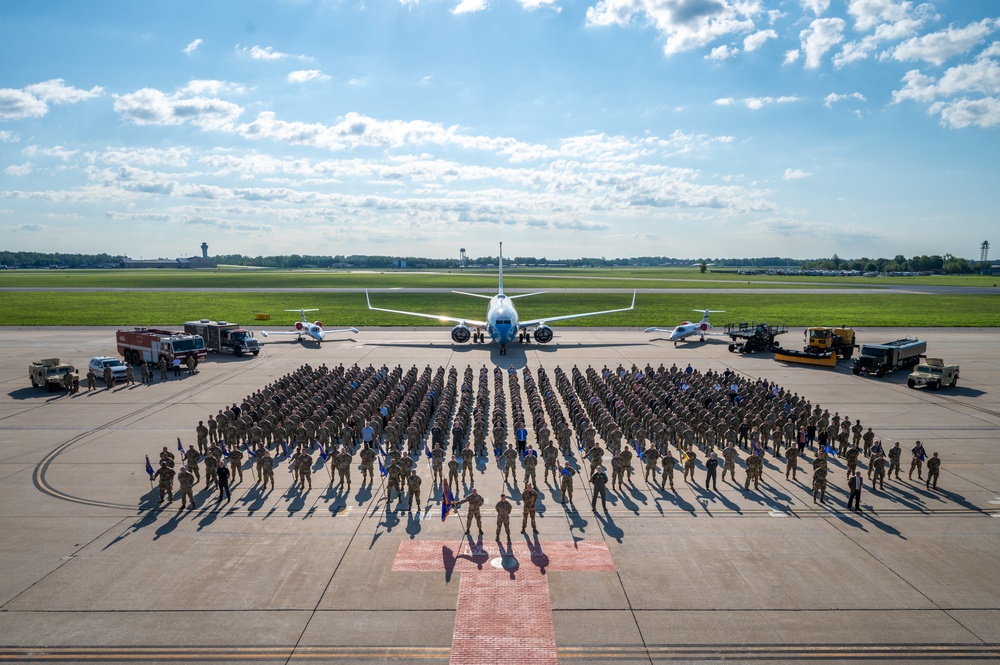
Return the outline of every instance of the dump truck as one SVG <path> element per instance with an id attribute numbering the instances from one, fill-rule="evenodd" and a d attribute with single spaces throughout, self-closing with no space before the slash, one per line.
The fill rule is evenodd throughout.
<path id="1" fill-rule="evenodd" d="M 160 358 L 165 358 L 168 363 L 172 363 L 175 358 L 184 363 L 190 357 L 194 357 L 196 362 L 200 362 L 206 358 L 207 354 L 204 341 L 201 336 L 182 332 L 149 328 L 136 328 L 132 330 L 119 330 L 116 335 L 118 352 L 128 364 L 137 365 L 145 363 L 157 363 Z"/>
<path id="2" fill-rule="evenodd" d="M 207 350 L 223 353 L 231 353 L 237 357 L 249 354 L 256 356 L 260 354 L 260 344 L 251 331 L 241 328 L 239 324 L 222 321 L 214 321 L 207 319 L 185 322 L 184 329 L 185 333 L 202 336 Z"/>
<path id="3" fill-rule="evenodd" d="M 64 378 L 67 371 L 71 374 L 72 380 L 79 381 L 79 374 L 73 365 L 61 363 L 59 358 L 49 358 L 33 362 L 29 367 L 29 376 L 33 387 L 46 390 L 50 392 L 64 388 Z"/>
<path id="4" fill-rule="evenodd" d="M 917 365 L 926 352 L 926 342 L 910 338 L 904 338 L 881 344 L 874 344 L 862 345 L 859 357 L 855 360 L 852 370 L 855 375 L 863 373 L 875 375 L 879 377 L 901 368 L 909 369 Z"/>
<path id="5" fill-rule="evenodd" d="M 770 351 L 777 347 L 775 340 L 777 336 L 785 333 L 789 330 L 785 326 L 764 323 L 740 322 L 738 323 L 730 323 L 725 326 L 725 334 L 729 336 L 733 343 L 729 344 L 728 351 L 735 353 L 750 354 L 762 351 Z"/>
<path id="6" fill-rule="evenodd" d="M 926 386 L 932 390 L 937 390 L 944 386 L 954 387 L 957 383 L 959 376 L 959 364 L 945 364 L 942 358 L 928 358 L 923 362 L 918 364 L 908 377 L 907 384 L 910 389 L 920 386 Z"/>
<path id="7" fill-rule="evenodd" d="M 806 343 L 802 351 L 779 348 L 775 349 L 775 360 L 782 362 L 799 363 L 833 367 L 842 359 L 850 359 L 858 346 L 855 342 L 855 332 L 852 328 L 840 327 L 828 327 L 816 326 L 805 329 Z"/>

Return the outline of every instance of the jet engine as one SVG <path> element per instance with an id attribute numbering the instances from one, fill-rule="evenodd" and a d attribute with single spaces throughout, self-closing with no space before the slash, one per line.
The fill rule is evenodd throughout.
<path id="1" fill-rule="evenodd" d="M 701 323 L 699 327 L 701 331 L 705 331 L 708 330 L 709 326 L 707 323 Z"/>
<path id="2" fill-rule="evenodd" d="M 451 338 L 455 343 L 462 344 L 469 341 L 471 337 L 471 331 L 466 325 L 456 325 L 451 332 Z"/>
<path id="3" fill-rule="evenodd" d="M 303 330 L 303 324 L 301 321 L 297 321 L 294 326 L 297 331 L 299 331 Z"/>
<path id="4" fill-rule="evenodd" d="M 544 344 L 550 342 L 553 338 L 553 332 L 551 328 L 543 325 L 536 328 L 533 333 L 533 336 L 536 342 Z"/>
<path id="5" fill-rule="evenodd" d="M 315 321 L 314 324 L 316 326 L 322 328 L 323 326 L 322 322 L 320 321 Z"/>

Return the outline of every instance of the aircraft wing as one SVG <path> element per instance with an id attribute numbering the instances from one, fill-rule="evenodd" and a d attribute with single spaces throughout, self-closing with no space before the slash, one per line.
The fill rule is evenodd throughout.
<path id="1" fill-rule="evenodd" d="M 348 332 L 356 334 L 359 333 L 358 329 L 351 327 L 346 328 L 334 330 L 323 329 L 323 334 L 325 335 L 337 333 L 346 333 Z"/>
<path id="2" fill-rule="evenodd" d="M 304 332 L 292 331 L 288 332 L 284 331 L 270 332 L 264 330 L 260 330 L 263 337 L 268 337 L 274 335 L 296 335 L 301 336 L 308 334 Z"/>
<path id="3" fill-rule="evenodd" d="M 544 317 L 536 319 L 523 321 L 519 321 L 519 327 L 523 328 L 533 326 L 539 324 L 546 324 L 552 322 L 592 316 L 623 312 L 634 309 L 636 291 L 634 291 L 631 305 L 629 307 L 617 309 L 582 313 L 549 317 Z"/>
<path id="4" fill-rule="evenodd" d="M 676 330 L 676 328 L 667 328 L 651 327 L 644 330 L 645 333 L 658 332 L 670 334 L 672 335 Z"/>
<path id="5" fill-rule="evenodd" d="M 458 324 L 466 324 L 474 326 L 484 327 L 488 326 L 487 322 L 483 321 L 432 314 L 373 307 L 370 303 L 370 298 L 366 289 L 366 299 L 370 310 L 418 317 L 441 321 L 442 322 L 452 322 Z"/>

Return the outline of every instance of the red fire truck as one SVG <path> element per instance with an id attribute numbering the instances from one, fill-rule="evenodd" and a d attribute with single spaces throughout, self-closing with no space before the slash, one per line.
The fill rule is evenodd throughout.
<path id="1" fill-rule="evenodd" d="M 138 365 L 144 363 L 157 363 L 162 356 L 170 364 L 176 357 L 183 363 L 192 355 L 198 363 L 206 358 L 207 353 L 202 336 L 173 331 L 145 328 L 136 328 L 132 330 L 118 330 L 117 335 L 118 352 L 129 364 Z"/>

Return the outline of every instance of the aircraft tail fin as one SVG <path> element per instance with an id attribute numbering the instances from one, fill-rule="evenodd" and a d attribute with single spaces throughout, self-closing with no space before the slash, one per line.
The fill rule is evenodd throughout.
<path id="1" fill-rule="evenodd" d="M 502 246 L 502 242 L 500 242 L 499 256 L 499 260 L 498 264 L 499 268 L 499 274 L 498 295 L 504 295 L 503 282 L 503 263 Z"/>

